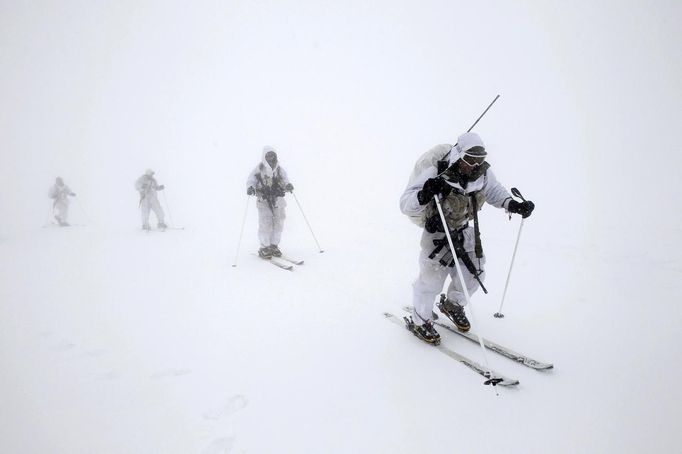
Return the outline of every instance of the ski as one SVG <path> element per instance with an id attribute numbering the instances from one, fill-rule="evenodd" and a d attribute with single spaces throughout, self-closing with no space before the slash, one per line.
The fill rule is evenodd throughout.
<path id="1" fill-rule="evenodd" d="M 296 259 L 289 256 L 285 254 L 278 258 L 288 261 L 295 265 L 302 265 L 304 264 L 304 260 Z"/>
<path id="2" fill-rule="evenodd" d="M 72 224 L 70 223 L 66 225 L 58 225 L 60 224 L 54 222 L 50 222 L 50 223 L 43 225 L 42 228 L 59 227 L 61 228 L 66 227 L 85 227 L 88 225 L 84 224 Z"/>
<path id="3" fill-rule="evenodd" d="M 514 386 L 519 384 L 518 380 L 508 378 L 497 372 L 493 371 L 488 372 L 484 367 L 472 360 L 458 353 L 442 344 L 434 345 L 437 350 L 463 364 L 486 379 L 485 384 L 498 384 L 502 386 Z M 384 317 L 399 326 L 407 328 L 403 321 L 391 313 L 383 312 Z"/>
<path id="4" fill-rule="evenodd" d="M 272 264 L 280 268 L 287 270 L 293 270 L 296 263 L 287 260 L 280 257 L 274 257 L 274 256 L 267 258 L 262 257 L 256 253 L 253 253 L 253 255 L 264 261 L 270 262 Z"/>
<path id="5" fill-rule="evenodd" d="M 538 370 L 546 370 L 554 368 L 552 363 L 545 363 L 531 358 L 487 339 L 486 338 L 482 338 L 485 347 L 494 352 L 530 368 Z M 451 332 L 459 335 L 477 344 L 479 344 L 478 336 L 472 332 L 464 332 L 460 331 L 456 328 L 439 321 L 433 320 L 434 325 L 440 326 Z M 408 306 L 402 308 L 408 313 L 412 313 L 412 308 Z"/>
<path id="6" fill-rule="evenodd" d="M 142 229 L 142 232 L 148 234 L 152 232 L 157 232 L 162 233 L 166 232 L 166 229 L 152 228 L 148 229 Z"/>
<path id="7" fill-rule="evenodd" d="M 293 270 L 294 266 L 295 265 L 290 262 L 281 258 L 272 256 L 270 259 L 263 259 L 265 260 L 280 268 L 287 270 Z"/>

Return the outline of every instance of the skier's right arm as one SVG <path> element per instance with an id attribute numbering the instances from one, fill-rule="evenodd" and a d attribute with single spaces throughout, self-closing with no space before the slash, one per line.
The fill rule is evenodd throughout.
<path id="1" fill-rule="evenodd" d="M 424 189 L 424 184 L 429 180 L 437 176 L 437 169 L 434 167 L 427 169 L 417 178 L 412 182 L 408 186 L 403 193 L 400 200 L 400 208 L 404 215 L 411 216 L 416 216 L 421 214 L 429 204 L 421 204 L 418 193 Z"/>
<path id="2" fill-rule="evenodd" d="M 138 192 L 143 193 L 145 190 L 144 177 L 141 177 L 137 179 L 135 183 L 135 188 Z"/>
<path id="3" fill-rule="evenodd" d="M 248 195 L 254 195 L 255 191 L 258 186 L 258 178 L 260 170 L 260 166 L 256 166 L 247 179 L 246 186 Z"/>

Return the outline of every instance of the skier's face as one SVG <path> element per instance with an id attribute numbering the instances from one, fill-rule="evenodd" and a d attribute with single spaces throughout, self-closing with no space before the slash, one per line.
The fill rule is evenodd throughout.
<path id="1" fill-rule="evenodd" d="M 273 170 L 277 164 L 277 157 L 276 153 L 272 151 L 268 151 L 265 156 L 265 160 Z"/>
<path id="2" fill-rule="evenodd" d="M 485 161 L 485 157 L 476 157 L 465 155 L 457 161 L 458 170 L 461 174 L 466 175 L 470 174 L 479 166 Z"/>

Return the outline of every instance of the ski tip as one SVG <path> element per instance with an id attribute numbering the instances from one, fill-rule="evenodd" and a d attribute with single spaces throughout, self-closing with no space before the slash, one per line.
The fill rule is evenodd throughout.
<path id="1" fill-rule="evenodd" d="M 501 312 L 497 312 L 493 314 L 494 318 L 504 318 L 504 314 L 500 313 Z"/>
<path id="2" fill-rule="evenodd" d="M 495 387 L 499 385 L 500 386 L 508 387 L 515 386 L 519 385 L 519 380 L 513 379 L 503 378 L 498 377 L 486 380 L 483 384 L 486 385 L 490 385 Z"/>

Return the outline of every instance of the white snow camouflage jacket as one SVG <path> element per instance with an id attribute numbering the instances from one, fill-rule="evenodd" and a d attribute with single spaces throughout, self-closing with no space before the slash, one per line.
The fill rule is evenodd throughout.
<path id="1" fill-rule="evenodd" d="M 511 196 L 507 190 L 499 183 L 491 169 L 488 169 L 485 173 L 475 180 L 468 183 L 466 188 L 462 188 L 458 183 L 447 181 L 454 189 L 442 202 L 443 207 L 450 229 L 455 229 L 467 223 L 472 214 L 468 212 L 468 204 L 457 203 L 454 198 L 480 191 L 481 199 L 495 207 L 506 209 Z M 400 199 L 400 207 L 403 214 L 413 217 L 421 215 L 428 210 L 434 210 L 434 204 L 430 202 L 424 205 L 420 205 L 417 196 L 426 181 L 437 176 L 437 168 L 433 166 L 426 169 L 407 186 Z M 480 144 L 476 143 L 461 145 L 452 148 L 449 158 L 449 166 L 454 163 L 462 156 L 463 151 L 477 145 L 482 145 L 482 141 Z M 483 203 L 479 203 L 478 210 L 482 207 Z"/>

